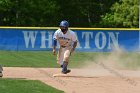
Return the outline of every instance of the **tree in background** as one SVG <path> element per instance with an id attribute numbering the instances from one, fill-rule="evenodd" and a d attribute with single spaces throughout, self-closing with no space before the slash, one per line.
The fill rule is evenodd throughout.
<path id="1" fill-rule="evenodd" d="M 138 0 L 120 0 L 120 1 L 115 3 L 111 8 L 111 12 L 110 13 L 106 13 L 106 15 L 104 16 L 102 16 L 102 21 L 99 23 L 104 27 L 117 27 L 121 28 L 122 27 L 131 28 L 129 27 L 134 28 L 138 28 L 139 24 L 139 5 Z"/>
<path id="2" fill-rule="evenodd" d="M 38 26 L 40 27 L 45 26 L 49 27 L 50 26 L 58 26 L 59 22 L 62 20 L 67 20 L 70 22 L 70 26 L 73 27 L 137 27 L 138 23 L 138 0 L 0 0 L 0 25 L 3 26 Z M 111 8 L 111 13 L 110 10 L 110 6 Z"/>
<path id="3" fill-rule="evenodd" d="M 57 3 L 53 0 L 1 0 L 0 3 L 0 25 L 11 26 L 56 26 L 53 24 L 56 24 L 58 19 L 60 19 L 57 16 L 59 8 L 56 4 Z"/>
<path id="4" fill-rule="evenodd" d="M 100 25 L 98 25 L 101 19 L 100 16 L 104 14 L 109 11 L 109 10 L 113 3 L 119 0 L 110 0 L 112 1 L 108 0 L 56 0 L 57 3 L 60 7 L 59 17 L 62 19 L 65 19 L 69 21 L 70 22 L 70 26 L 75 27 L 100 27 Z"/>

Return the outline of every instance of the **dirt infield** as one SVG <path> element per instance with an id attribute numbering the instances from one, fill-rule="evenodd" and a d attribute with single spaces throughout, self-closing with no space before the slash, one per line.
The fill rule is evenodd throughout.
<path id="1" fill-rule="evenodd" d="M 12 67 L 4 67 L 4 69 L 3 74 L 4 74 L 3 78 L 20 78 L 32 80 L 39 80 L 51 86 L 61 90 L 65 91 L 65 93 L 140 93 L 140 71 L 132 71 L 126 70 L 121 71 L 108 69 L 107 70 L 103 69 L 97 69 L 99 70 L 93 69 L 72 69 L 72 72 L 66 76 L 64 77 L 53 77 L 53 74 L 61 73 L 59 68 L 30 68 Z"/>

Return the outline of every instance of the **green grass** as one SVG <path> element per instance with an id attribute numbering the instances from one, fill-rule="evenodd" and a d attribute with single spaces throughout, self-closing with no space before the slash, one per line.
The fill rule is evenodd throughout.
<path id="1" fill-rule="evenodd" d="M 124 53 L 126 54 L 122 54 L 120 57 L 120 63 L 118 64 L 121 64 L 124 69 L 130 69 L 135 70 L 140 69 L 140 53 Z"/>
<path id="2" fill-rule="evenodd" d="M 32 80 L 26 80 L 12 79 L 0 79 L 0 93 L 63 93 L 65 92 L 56 89 L 41 82 L 42 81 Z"/>
<path id="3" fill-rule="evenodd" d="M 45 51 L 6 51 L 0 51 L 0 65 L 7 67 L 51 67 L 58 67 L 57 63 L 56 62 L 56 56 L 53 56 L 51 52 Z M 103 62 L 109 59 L 112 60 L 115 58 L 116 61 L 117 59 L 117 64 L 123 69 L 129 69 L 133 70 L 138 69 L 140 68 L 140 54 L 138 53 L 106 53 L 92 52 L 86 53 L 88 52 L 75 52 L 75 53 L 71 55 L 69 65 L 71 67 L 75 67 L 77 68 L 83 66 L 89 62 Z M 60 91 L 45 84 L 40 81 L 28 80 L 10 79 L 0 79 L 0 93 L 65 93 L 62 91 Z"/>
<path id="4" fill-rule="evenodd" d="M 57 63 L 56 62 L 56 56 L 54 56 L 53 57 L 52 52 L 48 51 L 0 51 L 0 65 L 7 67 L 47 67 L 51 68 L 54 67 L 58 67 Z M 70 56 L 70 60 L 69 65 L 71 67 L 80 67 L 84 65 L 88 62 L 92 61 L 93 62 L 98 62 L 101 56 L 103 58 L 102 62 L 108 58 L 112 56 L 112 54 L 113 54 L 115 58 L 119 61 L 117 64 L 121 65 L 123 68 L 136 69 L 140 67 L 140 61 L 139 63 L 140 58 L 140 54 L 138 53 L 120 53 L 118 56 L 118 53 L 114 53 L 96 52 L 76 52 Z"/>
<path id="5" fill-rule="evenodd" d="M 0 51 L 0 61 L 1 59 L 0 63 L 2 66 L 9 67 L 58 67 L 58 66 L 56 62 L 56 56 L 54 56 L 53 57 L 52 52 L 44 51 L 17 51 L 19 52 L 15 51 Z M 88 60 L 87 57 L 91 59 L 91 58 L 95 57 L 96 53 L 75 52 L 70 58 L 70 63 L 68 64 L 72 67 L 76 67 L 81 65 L 85 62 L 84 61 Z"/>
<path id="6" fill-rule="evenodd" d="M 20 52 L 12 51 L 0 51 L 0 61 L 1 59 L 0 64 L 4 65 L 2 66 L 12 67 L 10 66 L 15 67 L 15 66 L 18 67 L 57 67 L 56 61 L 56 57 L 51 54 L 51 52 L 35 51 L 18 51 Z"/>

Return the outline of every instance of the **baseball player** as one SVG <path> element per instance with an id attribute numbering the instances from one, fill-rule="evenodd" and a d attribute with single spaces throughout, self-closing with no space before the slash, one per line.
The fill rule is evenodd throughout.
<path id="1" fill-rule="evenodd" d="M 69 25 L 69 23 L 65 20 L 63 21 L 61 21 L 59 27 L 61 27 L 57 30 L 56 31 L 54 34 L 53 38 L 54 40 L 53 49 L 52 53 L 53 51 L 53 55 L 55 55 L 56 51 L 57 40 L 60 46 L 59 50 L 58 51 L 57 59 L 57 63 L 60 64 L 61 68 L 62 66 L 62 73 L 65 74 L 69 73 L 71 70 L 68 70 L 67 68 L 69 60 L 69 58 L 71 54 L 75 49 L 77 45 L 77 39 L 76 35 L 72 30 L 68 29 Z"/>

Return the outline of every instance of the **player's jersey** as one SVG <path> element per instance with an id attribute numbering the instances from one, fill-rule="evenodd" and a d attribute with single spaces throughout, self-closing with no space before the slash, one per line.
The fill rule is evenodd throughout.
<path id="1" fill-rule="evenodd" d="M 73 42 L 77 41 L 77 38 L 75 33 L 71 30 L 68 30 L 64 35 L 63 32 L 60 30 L 62 29 L 58 29 L 54 34 L 53 39 L 59 40 L 58 41 L 60 45 L 60 46 L 64 46 L 67 47 L 72 45 L 73 43 Z"/>

